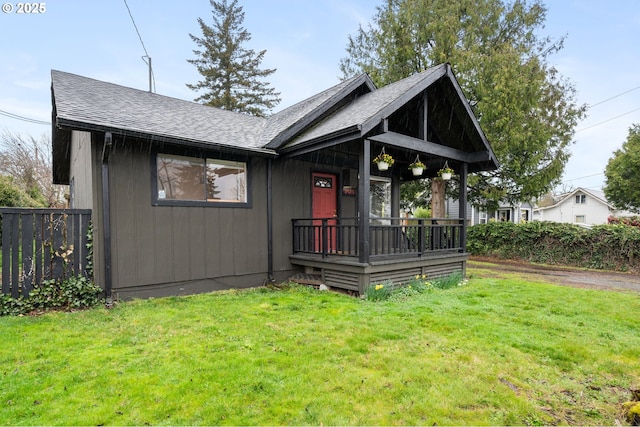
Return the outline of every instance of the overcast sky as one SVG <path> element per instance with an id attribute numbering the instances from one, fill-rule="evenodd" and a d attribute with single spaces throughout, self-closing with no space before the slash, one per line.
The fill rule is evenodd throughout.
<path id="1" fill-rule="evenodd" d="M 15 115 L 36 121 L 51 122 L 50 69 L 56 69 L 144 90 L 148 89 L 148 69 L 142 57 L 148 54 L 152 59 L 156 93 L 192 101 L 197 95 L 184 85 L 197 82 L 201 75 L 185 60 L 193 58 L 194 45 L 188 34 L 200 35 L 197 17 L 211 23 L 211 8 L 208 0 L 126 0 L 143 41 L 144 49 L 123 0 L 55 0 L 43 2 L 45 12 L 37 14 L 17 13 L 18 3 L 0 0 L 3 10 L 0 14 L 0 130 L 38 137 L 50 133 L 50 126 L 9 117 Z M 640 0 L 547 0 L 547 24 L 540 34 L 556 39 L 566 35 L 564 48 L 550 59 L 565 78 L 573 81 L 579 93 L 579 102 L 594 105 L 588 111 L 588 117 L 577 126 L 572 154 L 563 179 L 567 186 L 600 189 L 604 182 L 603 172 L 608 160 L 625 140 L 631 125 L 640 122 Z M 245 12 L 244 26 L 253 36 L 248 48 L 267 51 L 262 67 L 278 69 L 268 80 L 281 95 L 282 101 L 277 110 L 284 108 L 336 84 L 339 80 L 339 60 L 346 55 L 347 36 L 370 21 L 380 0 L 239 0 Z"/>

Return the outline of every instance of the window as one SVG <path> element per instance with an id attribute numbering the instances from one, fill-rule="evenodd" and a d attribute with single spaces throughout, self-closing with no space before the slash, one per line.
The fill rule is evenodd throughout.
<path id="1" fill-rule="evenodd" d="M 575 223 L 582 224 L 586 223 L 586 216 L 584 215 L 576 215 L 575 218 Z"/>
<path id="2" fill-rule="evenodd" d="M 157 154 L 157 200 L 192 201 L 238 203 L 247 203 L 246 180 L 246 163 L 208 158 L 201 158 L 164 154 Z"/>
<path id="3" fill-rule="evenodd" d="M 584 194 L 580 194 L 575 196 L 575 203 L 578 204 L 586 204 L 586 195 Z"/>
<path id="4" fill-rule="evenodd" d="M 391 217 L 391 182 L 389 178 L 371 177 L 370 182 L 370 216 L 372 220 Z"/>
<path id="5" fill-rule="evenodd" d="M 510 222 L 511 220 L 510 214 L 510 210 L 499 210 L 498 213 L 498 221 L 503 222 Z"/>
<path id="6" fill-rule="evenodd" d="M 486 224 L 488 221 L 488 213 L 485 211 L 480 210 L 479 213 L 479 223 L 482 224 Z"/>

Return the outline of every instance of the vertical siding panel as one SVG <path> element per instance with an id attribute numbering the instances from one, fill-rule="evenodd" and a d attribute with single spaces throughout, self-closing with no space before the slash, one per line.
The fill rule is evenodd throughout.
<path id="1" fill-rule="evenodd" d="M 256 238 L 253 221 L 249 220 L 247 209 L 234 209 L 233 220 L 233 242 L 234 274 L 240 275 L 248 273 L 251 270 L 249 266 L 253 259 L 249 259 L 253 249 L 251 246 L 258 246 L 258 242 Z"/>
<path id="2" fill-rule="evenodd" d="M 233 213 L 234 209 L 218 209 L 219 213 L 219 221 L 217 225 L 219 235 L 220 249 L 219 253 L 220 263 L 219 276 L 225 276 L 234 275 L 235 271 L 234 260 L 235 248 L 236 244 L 234 240 L 236 236 L 235 237 L 234 217 Z"/>
<path id="3" fill-rule="evenodd" d="M 136 203 L 136 214 L 135 218 L 136 226 L 136 253 L 139 285 L 153 284 L 155 279 L 156 265 L 158 256 L 157 252 L 162 249 L 158 247 L 155 231 L 156 223 L 156 215 L 157 209 L 151 205 L 151 172 L 149 158 L 150 153 L 141 146 L 141 153 L 136 156 L 135 168 L 138 178 L 132 183 L 134 191 L 134 203 Z"/>
<path id="4" fill-rule="evenodd" d="M 139 284 L 138 277 L 137 241 L 136 218 L 139 214 L 136 209 L 135 203 L 136 195 L 133 190 L 133 183 L 141 177 L 136 174 L 137 169 L 133 160 L 134 155 L 129 148 L 119 146 L 112 155 L 110 159 L 110 175 L 111 217 L 112 253 L 113 289 Z"/>
<path id="5" fill-rule="evenodd" d="M 190 264 L 190 278 L 193 280 L 202 279 L 206 277 L 206 272 L 205 255 L 206 251 L 205 230 L 204 225 L 205 217 L 204 212 L 207 208 L 199 207 L 194 207 L 189 209 L 189 244 L 191 249 Z"/>
<path id="6" fill-rule="evenodd" d="M 205 229 L 204 234 L 206 235 L 205 244 L 205 266 L 206 276 L 209 278 L 220 276 L 221 264 L 221 259 L 220 255 L 221 251 L 220 233 L 219 226 L 220 218 L 219 209 L 205 209 Z"/>
<path id="7" fill-rule="evenodd" d="M 174 264 L 173 255 L 174 251 L 173 232 L 173 207 L 154 207 L 154 215 L 157 226 L 153 229 L 155 244 L 154 252 L 155 258 L 155 276 L 152 283 L 164 283 L 173 281 L 175 276 L 174 271 Z"/>
<path id="8" fill-rule="evenodd" d="M 173 209 L 173 220 L 172 224 L 173 232 L 173 246 L 174 272 L 176 281 L 185 281 L 191 278 L 190 265 L 191 251 L 189 229 L 189 210 L 194 208 L 184 207 L 177 207 Z"/>
<path id="9" fill-rule="evenodd" d="M 247 247 L 248 273 L 264 273 L 265 277 L 268 270 L 267 201 L 267 177 L 266 160 L 259 161 L 254 161 L 255 176 L 253 182 L 253 207 L 250 211 L 249 226 L 249 231 Z"/>

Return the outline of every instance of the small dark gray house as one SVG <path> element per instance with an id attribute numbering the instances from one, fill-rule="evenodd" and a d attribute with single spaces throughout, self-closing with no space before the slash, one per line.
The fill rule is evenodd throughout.
<path id="1" fill-rule="evenodd" d="M 447 63 L 379 89 L 363 73 L 267 118 L 244 115 L 58 71 L 52 71 L 53 167 L 54 183 L 70 185 L 70 207 L 91 209 L 94 227 L 95 281 L 110 294 L 122 298 L 182 294 L 260 285 L 270 281 L 282 281 L 297 273 L 320 275 L 326 285 L 362 293 L 369 284 L 387 280 L 403 282 L 419 274 L 434 276 L 465 269 L 465 221 L 457 219 L 423 220 L 399 218 L 401 182 L 435 176 L 446 162 L 460 177 L 460 217 L 465 218 L 467 173 L 497 168 L 497 160 Z M 382 151 L 392 156 L 396 162 L 387 171 L 380 171 L 371 160 Z M 422 175 L 415 177 L 408 166 L 418 157 L 426 166 Z"/>

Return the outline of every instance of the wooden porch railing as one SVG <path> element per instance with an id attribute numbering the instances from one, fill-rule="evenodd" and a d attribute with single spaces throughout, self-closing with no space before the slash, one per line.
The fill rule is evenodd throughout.
<path id="1" fill-rule="evenodd" d="M 47 279 L 62 279 L 77 275 L 86 275 L 88 248 L 87 249 L 88 238 L 87 233 L 91 218 L 91 210 L 67 209 L 34 209 L 0 208 L 0 214 L 2 227 L 1 248 L 2 257 L 1 262 L 2 293 L 11 295 L 15 298 L 28 295 L 31 289 Z"/>
<path id="2" fill-rule="evenodd" d="M 463 252 L 462 237 L 464 230 L 464 223 L 462 219 L 414 218 L 402 218 L 395 217 L 371 219 L 369 229 L 369 257 L 417 257 L 432 253 L 448 251 Z M 359 256 L 359 226 L 357 218 L 338 218 L 293 219 L 293 253 L 321 254 L 324 259 L 330 256 Z"/>

